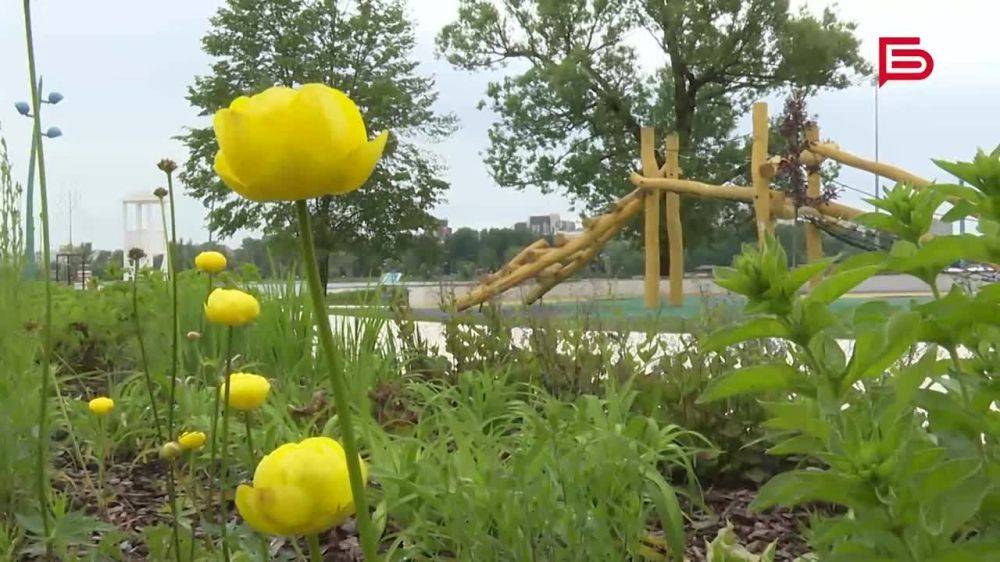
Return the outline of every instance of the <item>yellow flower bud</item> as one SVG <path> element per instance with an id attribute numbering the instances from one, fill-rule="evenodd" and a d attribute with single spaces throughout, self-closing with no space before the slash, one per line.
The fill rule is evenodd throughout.
<path id="1" fill-rule="evenodd" d="M 195 450 L 201 448 L 204 444 L 206 440 L 206 436 L 204 432 L 196 431 L 194 432 L 185 432 L 180 435 L 178 439 L 178 442 L 181 448 L 185 450 Z"/>
<path id="2" fill-rule="evenodd" d="M 256 201 L 291 201 L 345 193 L 358 189 L 372 173 L 383 152 L 388 136 L 386 131 L 369 141 L 360 110 L 345 93 L 322 84 L 306 84 L 297 89 L 285 87 L 272 87 L 257 95 L 240 97 L 215 114 L 213 125 L 220 149 L 216 155 L 214 168 L 223 181 L 240 195 Z"/>
<path id="3" fill-rule="evenodd" d="M 236 506 L 244 520 L 255 530 L 264 534 L 290 536 L 317 534 L 340 524 L 355 512 L 355 507 L 349 480 L 345 451 L 337 441 L 326 437 L 317 437 L 282 445 L 260 461 L 255 470 L 252 485 L 241 484 L 236 491 Z M 367 468 L 362 460 L 362 476 L 367 480 Z"/>
<path id="4" fill-rule="evenodd" d="M 172 461 L 180 456 L 183 451 L 181 445 L 176 442 L 171 441 L 162 446 L 159 451 L 159 457 L 163 460 Z"/>
<path id="5" fill-rule="evenodd" d="M 251 411 L 260 407 L 266 399 L 270 389 L 270 384 L 265 377 L 253 374 L 236 372 L 230 375 L 230 382 L 232 389 L 229 394 L 228 406 L 238 411 Z M 224 382 L 220 387 L 220 399 L 225 400 L 226 386 Z"/>
<path id="6" fill-rule="evenodd" d="M 94 414 L 100 416 L 104 416 L 110 413 L 114 408 L 114 401 L 107 397 L 102 396 L 102 397 L 95 398 L 89 401 L 88 406 L 90 411 Z"/>
<path id="7" fill-rule="evenodd" d="M 251 295 L 239 290 L 232 290 L 219 288 L 214 290 L 209 296 L 205 305 L 205 314 L 208 321 L 213 323 L 236 327 L 245 325 L 256 319 L 260 311 L 259 302 Z"/>
<path id="8" fill-rule="evenodd" d="M 216 251 L 206 251 L 198 254 L 194 261 L 196 268 L 200 271 L 210 274 L 216 274 L 225 270 L 227 266 L 227 260 L 224 254 Z"/>

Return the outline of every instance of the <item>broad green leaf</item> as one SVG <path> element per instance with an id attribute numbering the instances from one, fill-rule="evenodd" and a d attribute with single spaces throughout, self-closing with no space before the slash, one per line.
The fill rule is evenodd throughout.
<path id="1" fill-rule="evenodd" d="M 903 272 L 910 273 L 921 270 L 935 273 L 960 260 L 981 261 L 989 261 L 990 256 L 984 239 L 978 236 L 968 234 L 943 236 L 931 239 L 910 256 L 894 258 L 890 262 L 890 268 Z"/>
<path id="2" fill-rule="evenodd" d="M 756 365 L 736 370 L 711 381 L 698 401 L 700 403 L 709 402 L 742 394 L 749 394 L 777 390 L 792 390 L 802 379 L 802 375 L 792 366 L 782 363 Z"/>
<path id="3" fill-rule="evenodd" d="M 877 499 L 864 481 L 857 477 L 844 475 L 830 471 L 810 470 L 793 470 L 775 476 L 760 489 L 757 496 L 750 505 L 751 510 L 761 511 L 774 506 L 790 507 L 803 503 L 819 501 L 832 503 L 854 508 L 863 508 L 877 504 Z"/>
<path id="4" fill-rule="evenodd" d="M 818 403 L 812 398 L 801 396 L 792 401 L 786 402 L 764 402 L 764 406 L 771 417 L 763 423 L 768 428 L 791 431 L 795 431 L 822 441 L 828 439 L 831 429 L 827 422 L 823 420 Z"/>
<path id="5" fill-rule="evenodd" d="M 660 473 L 651 469 L 646 471 L 646 477 L 649 484 L 648 493 L 657 509 L 668 547 L 670 560 L 680 562 L 684 561 L 685 545 L 684 522 L 683 512 L 677 499 L 675 491 L 666 481 Z"/>
<path id="6" fill-rule="evenodd" d="M 955 184 L 934 184 L 932 188 L 947 196 L 962 199 L 974 204 L 983 199 L 983 195 L 978 191 L 972 187 Z"/>
<path id="7" fill-rule="evenodd" d="M 791 271 L 786 281 L 786 286 L 790 293 L 796 291 L 810 280 L 824 271 L 835 261 L 832 257 L 815 261 L 799 267 Z"/>
<path id="8" fill-rule="evenodd" d="M 767 450 L 768 454 L 776 456 L 784 456 L 798 454 L 812 454 L 823 446 L 820 441 L 807 435 L 797 435 L 778 442 Z"/>
<path id="9" fill-rule="evenodd" d="M 777 319 L 762 317 L 753 319 L 739 325 L 723 328 L 707 336 L 701 344 L 701 349 L 706 352 L 718 351 L 731 345 L 752 339 L 767 338 L 787 338 L 790 334 L 786 326 Z"/>
<path id="10" fill-rule="evenodd" d="M 904 232 L 906 228 L 899 220 L 889 214 L 879 213 L 865 213 L 854 217 L 853 222 L 875 229 L 898 235 Z"/>
<path id="11" fill-rule="evenodd" d="M 881 375 L 907 352 L 916 341 L 921 328 L 919 313 L 911 311 L 899 311 L 892 316 L 881 329 L 856 333 L 855 346 L 848 371 L 842 385 L 845 389 L 856 381 Z"/>
<path id="12" fill-rule="evenodd" d="M 810 301 L 828 304 L 834 301 L 866 280 L 884 269 L 884 265 L 869 265 L 838 272 L 824 279 L 813 288 L 807 297 Z"/>

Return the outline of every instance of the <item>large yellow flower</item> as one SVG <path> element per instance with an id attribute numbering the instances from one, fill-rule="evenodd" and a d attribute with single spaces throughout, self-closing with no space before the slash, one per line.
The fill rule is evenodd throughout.
<path id="1" fill-rule="evenodd" d="M 216 251 L 206 251 L 198 254 L 194 261 L 196 268 L 200 271 L 210 274 L 216 274 L 225 270 L 227 266 L 227 260 L 224 254 Z"/>
<path id="2" fill-rule="evenodd" d="M 259 375 L 237 372 L 230 375 L 230 381 L 232 388 L 229 394 L 228 406 L 233 409 L 241 411 L 251 411 L 260 407 L 265 401 L 270 389 L 270 384 L 267 379 Z M 225 399 L 226 386 L 224 382 L 220 387 L 220 398 Z"/>
<path id="3" fill-rule="evenodd" d="M 214 128 L 220 149 L 216 155 L 214 169 L 228 186 L 245 197 L 258 201 L 291 201 L 345 193 L 358 189 L 370 176 L 383 152 L 388 135 L 386 131 L 369 141 L 359 108 L 345 93 L 321 84 L 306 84 L 297 89 L 285 87 L 272 87 L 259 94 L 240 97 L 214 115 Z"/>
<path id="4" fill-rule="evenodd" d="M 260 306 L 256 298 L 249 294 L 242 291 L 218 288 L 211 292 L 205 305 L 205 315 L 207 320 L 213 323 L 236 327 L 245 325 L 255 320 L 260 312 Z"/>
<path id="5" fill-rule="evenodd" d="M 244 519 L 251 527 L 259 532 L 271 535 L 293 536 L 317 534 L 342 523 L 356 511 L 348 475 L 345 451 L 337 441 L 326 437 L 308 438 L 298 443 L 284 444 L 262 459 L 256 468 L 252 486 L 241 484 L 236 491 L 236 506 Z M 361 462 L 363 478 L 367 481 L 367 467 Z"/>

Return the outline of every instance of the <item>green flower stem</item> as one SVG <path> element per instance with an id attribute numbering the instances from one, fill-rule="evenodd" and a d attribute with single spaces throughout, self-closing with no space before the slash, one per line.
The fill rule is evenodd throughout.
<path id="1" fill-rule="evenodd" d="M 229 406 L 231 391 L 230 381 L 231 377 L 231 351 L 233 328 L 229 327 L 227 337 L 226 367 L 224 381 L 225 397 L 221 400 L 222 416 L 222 425 L 219 452 L 220 457 L 219 482 L 219 504 L 221 516 L 221 533 L 223 558 L 226 562 L 230 561 L 227 526 L 228 520 L 228 508 L 225 496 L 228 480 L 228 469 L 227 440 L 229 432 L 229 424 L 230 410 Z"/>
<path id="2" fill-rule="evenodd" d="M 40 201 L 40 214 L 42 229 L 43 277 L 45 289 L 45 320 L 42 331 L 42 356 L 41 360 L 42 376 L 39 393 L 40 404 L 38 423 L 37 460 L 36 474 L 37 478 L 38 509 L 41 516 L 47 560 L 52 558 L 51 529 L 48 494 L 49 486 L 47 467 L 47 450 L 49 442 L 48 415 L 49 389 L 52 353 L 52 305 L 50 261 L 50 238 L 49 234 L 46 171 L 41 131 L 40 108 L 40 95 L 35 62 L 30 7 L 30 0 L 23 0 L 23 9 L 27 55 L 31 88 L 33 115 L 33 137 L 37 159 Z"/>
<path id="3" fill-rule="evenodd" d="M 171 254 L 171 245 L 166 227 L 167 223 L 167 219 L 165 206 L 163 198 L 161 196 L 159 200 L 161 211 L 161 220 L 164 227 L 164 240 L 166 251 L 164 258 L 166 260 L 167 266 L 168 276 L 173 277 L 174 273 L 173 260 Z"/>
<path id="4" fill-rule="evenodd" d="M 177 503 L 177 496 L 175 482 L 175 459 L 168 460 L 167 488 L 172 519 L 172 534 L 174 557 L 177 562 L 181 562 L 182 556 L 180 548 L 179 525 L 178 517 L 179 513 Z"/>
<path id="5" fill-rule="evenodd" d="M 256 465 L 255 454 L 252 437 L 251 418 L 251 412 L 244 412 L 244 418 L 246 433 L 246 441 L 249 455 L 248 462 L 248 466 L 252 471 Z"/>
<path id="6" fill-rule="evenodd" d="M 106 490 L 105 481 L 105 472 L 107 443 L 103 416 L 99 416 L 97 421 L 98 426 L 98 507 L 103 516 L 107 519 L 107 512 L 105 490 Z"/>
<path id="7" fill-rule="evenodd" d="M 216 471 L 218 428 L 221 387 L 215 387 L 212 416 L 212 423 L 210 436 L 211 442 L 209 471 Z M 231 369 L 233 327 L 227 329 L 225 353 L 225 369 L 222 377 L 227 377 Z M 212 506 L 212 492 L 210 487 L 208 491 L 208 504 Z M 216 474 L 218 480 L 222 477 L 218 474 Z"/>
<path id="8" fill-rule="evenodd" d="M 352 412 L 348 396 L 348 388 L 344 370 L 335 347 L 323 290 L 320 280 L 307 204 L 304 199 L 295 202 L 298 218 L 304 271 L 307 278 L 319 338 L 328 362 L 329 372 L 339 424 L 343 440 L 351 489 L 356 509 L 356 516 L 362 549 L 366 560 L 370 562 L 378 560 L 377 536 L 370 516 L 356 438 L 352 422 Z"/>
<path id="9" fill-rule="evenodd" d="M 147 353 L 142 333 L 140 320 L 137 294 L 138 288 L 138 261 L 133 262 L 132 297 L 133 319 L 135 327 L 136 335 L 139 347 L 145 381 L 153 415 L 159 443 L 164 443 L 166 440 L 156 404 L 154 386 L 150 372 Z"/>
<path id="10" fill-rule="evenodd" d="M 321 548 L 319 543 L 319 539 L 318 535 L 309 535 L 308 539 L 310 554 L 310 562 L 322 562 L 322 553 Z"/>
<path id="11" fill-rule="evenodd" d="M 175 434 L 175 424 L 174 424 L 179 351 L 178 282 L 174 269 L 177 240 L 177 233 L 175 216 L 174 191 L 172 181 L 172 172 L 165 171 L 167 178 L 167 187 L 170 203 L 171 237 L 170 244 L 167 249 L 168 267 L 171 283 L 172 321 L 171 372 L 170 376 L 169 407 L 167 414 L 167 429 L 168 437 L 173 439 Z M 173 537 L 177 562 L 181 561 L 178 514 L 174 480 L 174 472 L 172 467 L 168 475 L 168 487 L 173 518 Z"/>

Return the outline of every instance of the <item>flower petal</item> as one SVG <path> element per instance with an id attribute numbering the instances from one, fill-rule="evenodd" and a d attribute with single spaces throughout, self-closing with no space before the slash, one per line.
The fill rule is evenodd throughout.
<path id="1" fill-rule="evenodd" d="M 344 194 L 358 189 L 366 182 L 373 172 L 383 153 L 388 137 L 388 131 L 384 131 L 374 139 L 359 146 L 353 151 L 340 163 L 338 177 L 334 184 L 332 194 Z"/>
<path id="2" fill-rule="evenodd" d="M 257 489 L 241 483 L 236 490 L 235 503 L 238 511 L 245 521 L 255 530 L 265 534 L 278 535 L 282 534 L 280 529 L 269 521 L 260 508 Z"/>

